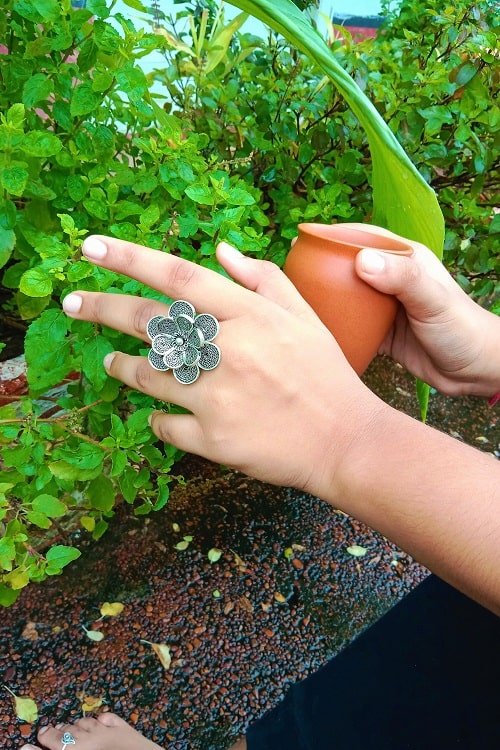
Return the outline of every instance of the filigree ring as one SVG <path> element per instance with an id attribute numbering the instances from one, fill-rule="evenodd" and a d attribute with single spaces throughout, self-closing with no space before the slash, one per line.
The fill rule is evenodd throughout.
<path id="1" fill-rule="evenodd" d="M 61 741 L 62 745 L 62 749 L 60 750 L 65 750 L 68 745 L 76 745 L 76 741 L 72 734 L 69 732 L 65 732 L 62 737 Z"/>
<path id="2" fill-rule="evenodd" d="M 201 370 L 211 370 L 218 366 L 221 356 L 219 347 L 212 343 L 219 331 L 219 324 L 216 318 L 208 313 L 197 314 L 192 304 L 183 300 L 177 300 L 171 304 L 167 316 L 157 315 L 148 321 L 146 331 L 152 343 L 148 355 L 149 362 L 154 369 L 161 371 L 172 370 L 177 381 L 182 384 L 191 384 L 197 380 Z"/>

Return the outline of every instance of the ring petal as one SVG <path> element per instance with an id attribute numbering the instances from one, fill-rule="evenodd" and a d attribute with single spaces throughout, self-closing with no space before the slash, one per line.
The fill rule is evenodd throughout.
<path id="1" fill-rule="evenodd" d="M 216 344 L 208 343 L 202 348 L 201 353 L 200 360 L 198 364 L 199 368 L 203 370 L 211 370 L 217 367 L 220 362 L 221 357 L 221 353 L 219 348 Z"/>

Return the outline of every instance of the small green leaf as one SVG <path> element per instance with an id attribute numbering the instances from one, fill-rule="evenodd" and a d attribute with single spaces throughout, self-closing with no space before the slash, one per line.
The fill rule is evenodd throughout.
<path id="1" fill-rule="evenodd" d="M 3 169 L 0 175 L 1 182 L 5 190 L 9 193 L 18 197 L 22 196 L 26 187 L 29 176 L 27 170 L 19 166 L 14 166 Z"/>
<path id="2" fill-rule="evenodd" d="M 365 556 L 367 552 L 367 549 L 361 546 L 357 545 L 353 545 L 346 548 L 346 551 L 351 555 L 358 558 L 361 557 Z"/>
<path id="3" fill-rule="evenodd" d="M 18 696 L 6 686 L 3 687 L 14 697 L 16 716 L 22 721 L 28 723 L 35 723 L 38 719 L 38 711 L 37 706 L 34 700 L 26 697 Z"/>
<path id="4" fill-rule="evenodd" d="M 97 108 L 101 100 L 100 96 L 97 92 L 93 91 L 92 87 L 90 83 L 83 83 L 76 87 L 75 88 L 71 97 L 70 110 L 72 117 L 80 117 L 84 115 L 89 114 Z"/>
<path id="5" fill-rule="evenodd" d="M 50 518 L 54 518 L 62 516 L 67 512 L 67 506 L 57 498 L 48 494 L 41 494 L 34 499 L 32 505 L 33 509 L 38 512 L 44 514 Z"/>
<path id="6" fill-rule="evenodd" d="M 46 559 L 49 564 L 46 571 L 48 575 L 59 573 L 63 567 L 64 567 L 81 556 L 81 552 L 76 548 L 63 545 L 55 545 L 49 549 L 46 555 Z"/>
<path id="7" fill-rule="evenodd" d="M 82 354 L 82 369 L 85 375 L 94 387 L 96 391 L 100 391 L 104 386 L 108 378 L 108 376 L 104 368 L 103 363 L 104 357 L 108 354 L 114 351 L 114 348 L 104 336 L 98 335 L 86 342 L 83 347 Z"/>
<path id="8" fill-rule="evenodd" d="M 208 555 L 207 555 L 210 562 L 213 563 L 217 562 L 221 557 L 223 553 L 223 551 L 217 548 L 213 548 L 209 550 Z"/>
<path id="9" fill-rule="evenodd" d="M 22 142 L 23 150 L 26 154 L 37 157 L 45 157 L 52 156 L 60 152 L 62 148 L 62 142 L 51 132 L 34 130 L 25 135 Z"/>
<path id="10" fill-rule="evenodd" d="M 29 269 L 22 275 L 19 286 L 20 291 L 27 296 L 32 297 L 45 297 L 51 294 L 53 289 L 53 285 L 51 277 L 42 269 L 38 266 L 33 268 Z"/>

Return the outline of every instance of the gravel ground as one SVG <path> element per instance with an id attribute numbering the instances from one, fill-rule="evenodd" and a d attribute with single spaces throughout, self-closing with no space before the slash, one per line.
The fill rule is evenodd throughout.
<path id="1" fill-rule="evenodd" d="M 56 719 L 70 720 L 82 715 L 84 705 L 114 710 L 163 747 L 173 750 L 224 750 L 254 720 L 282 697 L 288 685 L 314 671 L 425 577 L 427 571 L 377 533 L 314 498 L 286 489 L 272 487 L 220 469 L 198 459 L 188 456 L 179 467 L 188 482 L 177 488 L 167 509 L 144 520 L 118 518 L 103 542 L 87 550 L 80 561 L 62 576 L 28 588 L 12 608 L 0 611 L 0 682 L 18 694 L 36 699 L 40 715 L 38 724 L 22 724 L 16 719 L 11 695 L 0 689 L 0 746 L 10 750 L 35 737 L 37 727 Z M 499 456 L 500 409 L 491 410 L 477 399 L 446 399 L 437 395 L 432 402 L 429 421 L 457 437 Z M 369 371 L 366 381 L 396 407 L 416 416 L 417 410 L 412 384 L 403 371 L 380 360 Z M 123 602 L 122 614 L 98 621 L 103 602 Z M 171 658 L 169 669 L 163 667 L 151 643 L 168 645 Z M 354 557 L 346 548 L 356 544 L 368 550 L 363 557 Z M 174 549 L 184 536 L 194 537 L 185 551 Z M 104 633 L 101 642 L 92 641 L 83 628 Z M 222 552 L 219 560 L 210 563 L 207 553 L 214 547 Z"/>

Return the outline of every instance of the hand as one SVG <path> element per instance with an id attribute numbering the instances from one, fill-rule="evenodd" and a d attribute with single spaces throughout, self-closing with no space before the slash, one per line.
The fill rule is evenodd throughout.
<path id="1" fill-rule="evenodd" d="M 389 355 L 402 364 L 413 374 L 449 396 L 466 394 L 490 397 L 500 390 L 500 318 L 488 312 L 472 301 L 453 279 L 433 253 L 423 245 L 413 241 L 414 251 L 413 256 L 405 257 L 369 249 L 361 250 L 356 259 L 356 269 L 359 276 L 378 290 L 396 295 L 402 304 L 396 322 L 380 348 L 380 353 Z M 379 229 L 381 234 L 393 235 L 386 230 Z"/>
<path id="2" fill-rule="evenodd" d="M 214 314 L 221 324 L 216 343 L 221 351 L 221 362 L 215 370 L 203 372 L 195 383 L 186 386 L 177 382 L 171 373 L 154 370 L 145 357 L 134 357 L 118 352 L 105 358 L 108 374 L 158 399 L 184 407 L 191 413 L 180 415 L 155 411 L 150 422 L 157 437 L 182 449 L 231 466 L 257 478 L 282 485 L 294 486 L 320 495 L 334 489 L 336 472 L 352 444 L 372 421 L 374 412 L 385 407 L 361 382 L 346 361 L 335 340 L 282 272 L 273 264 L 246 258 L 228 245 L 220 244 L 216 257 L 238 284 L 212 271 L 164 253 L 106 237 L 86 238 L 82 251 L 92 262 L 135 279 L 173 299 L 185 299 L 193 304 L 197 312 Z M 73 317 L 103 324 L 146 341 L 146 323 L 155 315 L 167 315 L 168 306 L 157 301 L 122 295 L 77 292 L 67 296 L 62 306 Z"/>

